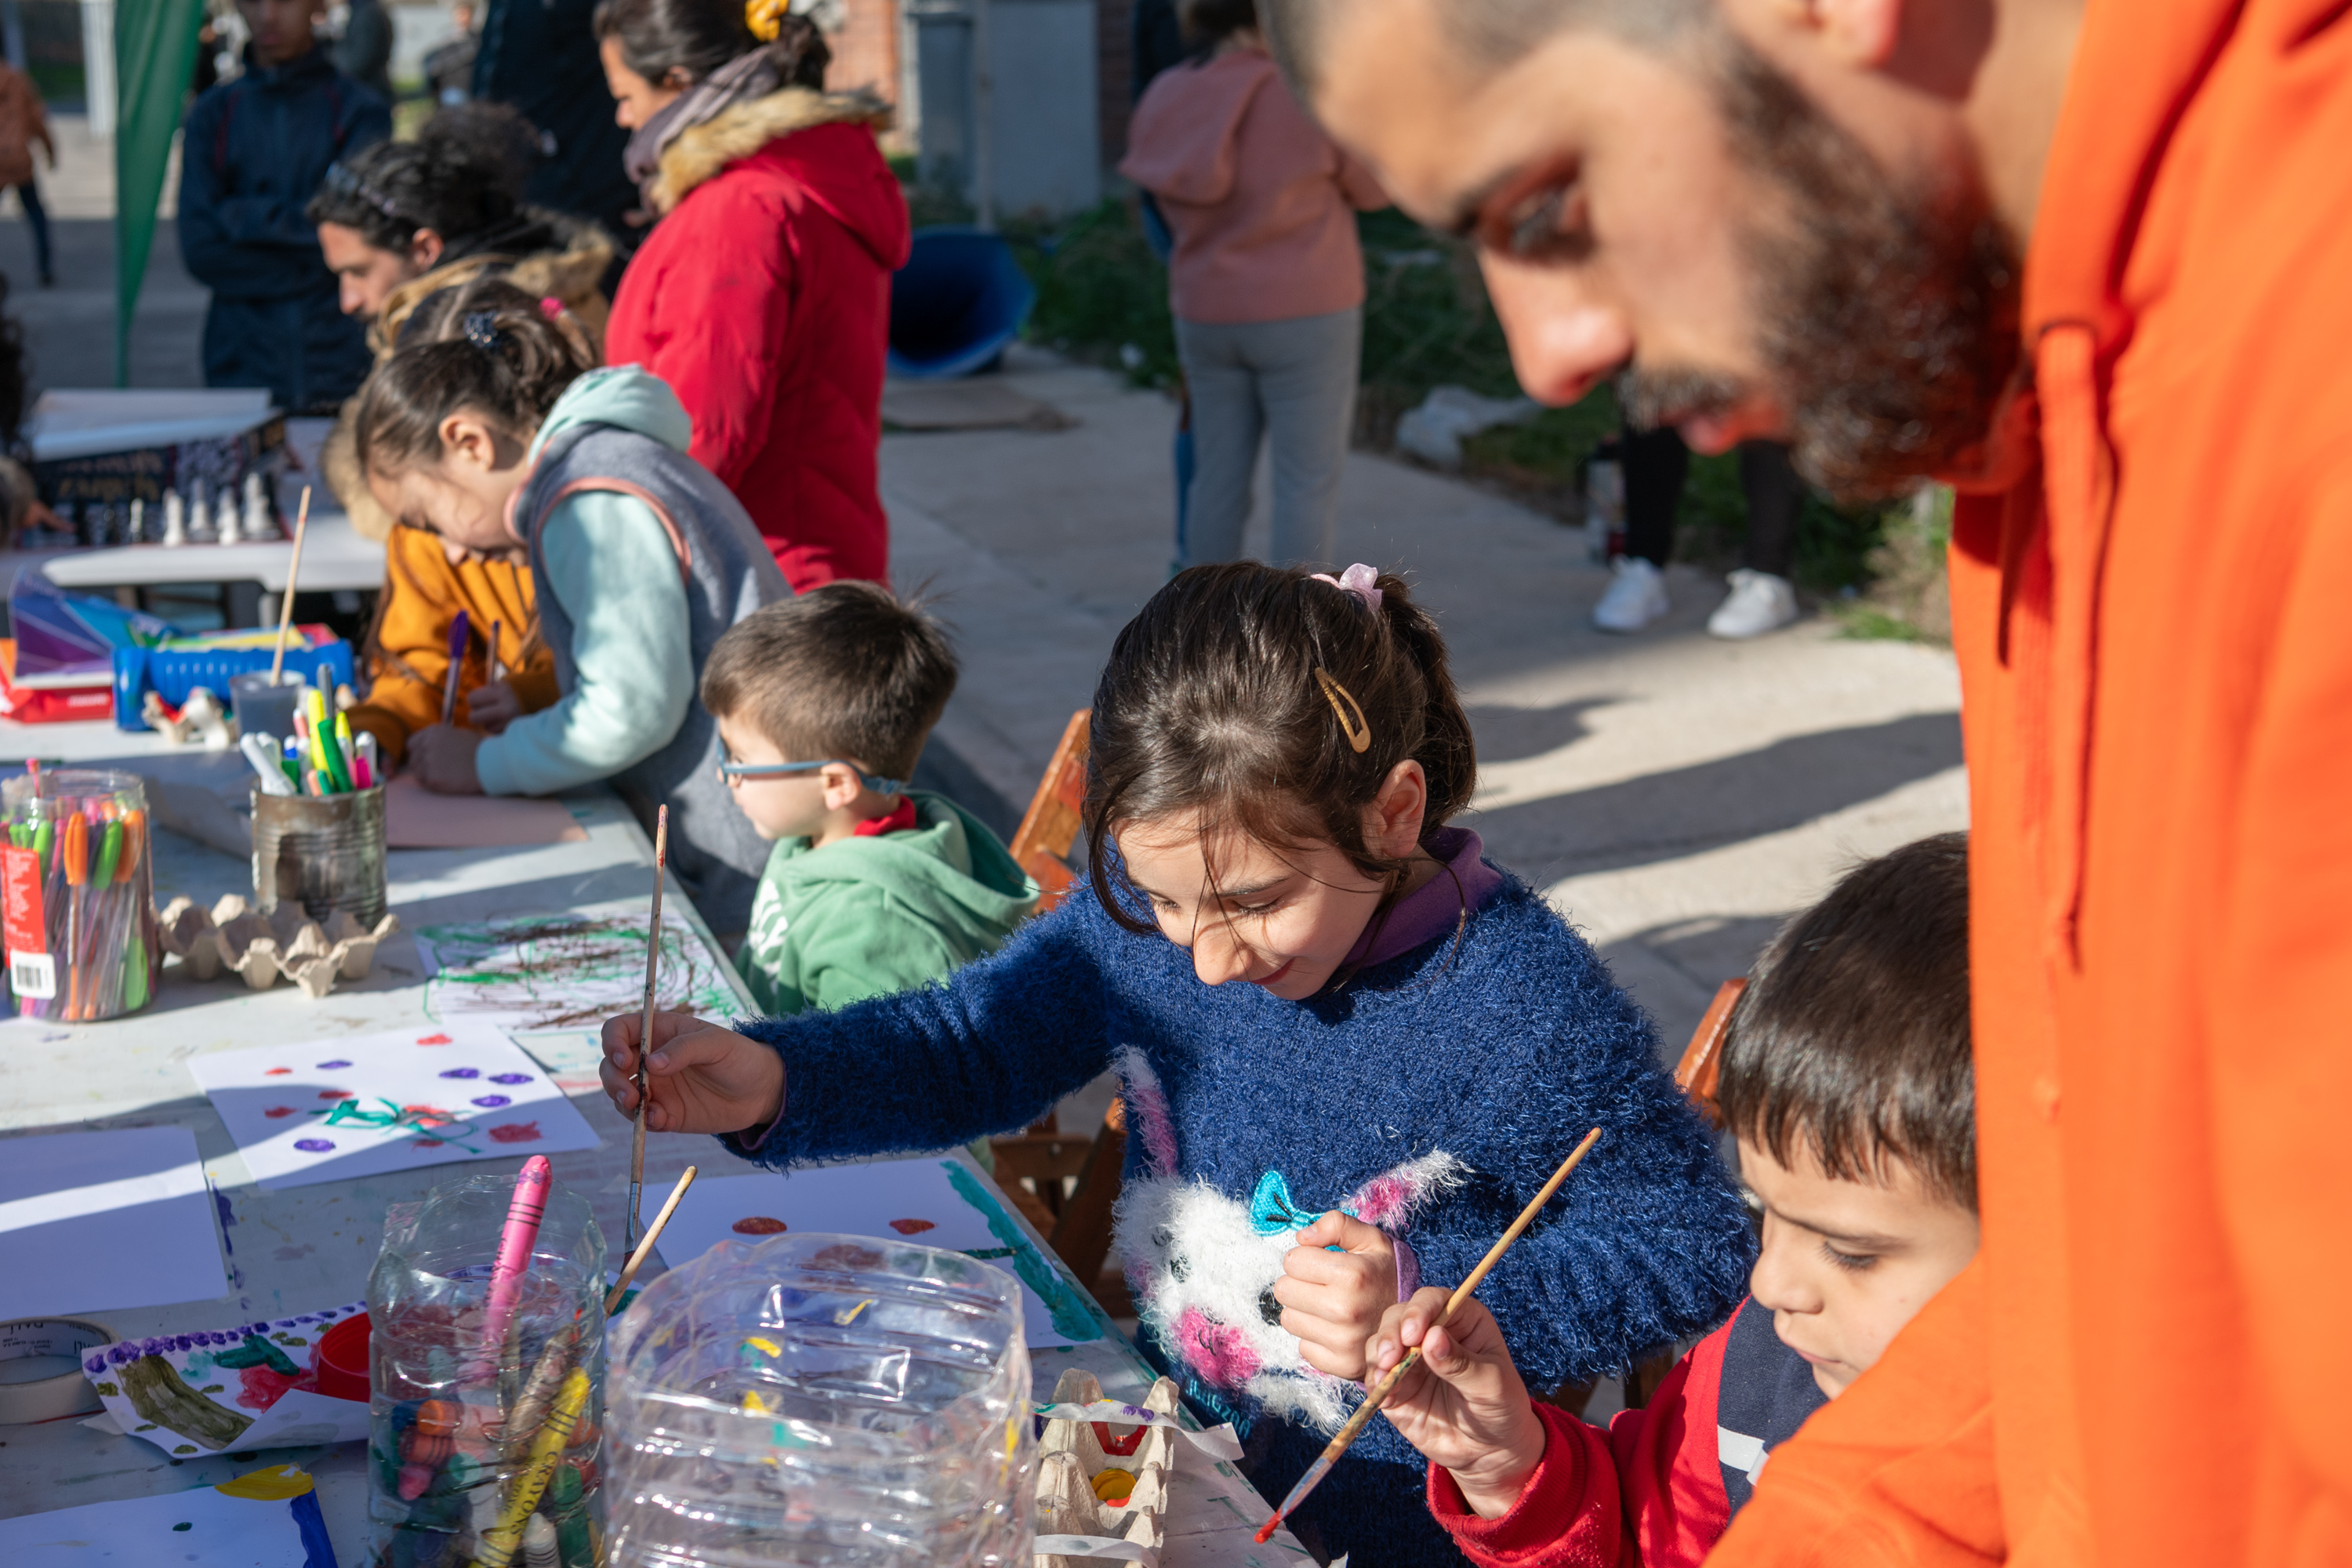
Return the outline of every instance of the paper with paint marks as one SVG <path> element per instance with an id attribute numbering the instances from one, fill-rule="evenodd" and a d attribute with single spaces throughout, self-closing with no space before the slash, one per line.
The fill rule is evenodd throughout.
<path id="1" fill-rule="evenodd" d="M 186 1568 L 334 1568 L 335 1559 L 310 1478 L 290 1465 L 245 1475 L 217 1487 L 106 1502 L 0 1520 L 0 1560 L 13 1568 L 148 1568 L 165 1563 Z"/>
<path id="2" fill-rule="evenodd" d="M 189 1067 L 238 1145 L 252 1177 L 267 1190 L 480 1160 L 594 1148 L 600 1140 L 548 1072 L 499 1032 L 480 1023 L 463 1023 L 205 1054 L 190 1058 Z"/>
<path id="3" fill-rule="evenodd" d="M 209 1192 L 191 1130 L 173 1125 L 107 1131 L 65 1132 L 0 1139 L 0 1321 L 121 1310 L 220 1298 L 229 1291 Z"/>
<path id="4" fill-rule="evenodd" d="M 672 1268 L 725 1240 L 756 1240 L 787 1231 L 815 1231 L 908 1240 L 982 1258 L 1013 1273 L 1023 1285 L 1027 1343 L 1034 1347 L 1061 1346 L 1103 1338 L 1109 1325 L 1052 1257 L 1028 1239 L 992 1185 L 954 1159 L 917 1158 L 771 1173 L 701 1178 L 688 1191 L 657 1245 Z"/>
<path id="5" fill-rule="evenodd" d="M 415 935 L 431 974 L 425 994 L 427 1012 L 437 1021 L 480 1021 L 518 1035 L 553 1030 L 599 1030 L 607 1016 L 641 1009 L 646 965 L 646 905 L 641 899 L 586 906 L 554 915 L 423 927 Z M 657 1000 L 661 1008 L 721 1018 L 747 1012 L 723 961 L 677 910 L 665 909 Z"/>
<path id="6" fill-rule="evenodd" d="M 118 1342 L 86 1353 L 83 1370 L 120 1428 L 181 1458 L 231 1450 L 328 1445 L 367 1436 L 369 1405 L 319 1393 L 315 1347 L 329 1328 L 366 1310 L 362 1301 L 326 1311 L 232 1325 L 222 1329 Z"/>

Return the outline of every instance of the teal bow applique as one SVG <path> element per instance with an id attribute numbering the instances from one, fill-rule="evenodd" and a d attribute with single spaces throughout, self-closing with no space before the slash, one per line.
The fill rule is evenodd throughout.
<path id="1" fill-rule="evenodd" d="M 1293 1203 L 1285 1177 L 1276 1170 L 1268 1170 L 1261 1179 L 1253 1194 L 1250 1206 L 1251 1224 L 1256 1235 L 1272 1236 L 1306 1227 L 1319 1218 L 1323 1211 L 1307 1211 Z M 1343 1251 L 1342 1247 L 1328 1246 L 1327 1251 Z M 1339 1212 L 1351 1213 L 1344 1208 Z"/>

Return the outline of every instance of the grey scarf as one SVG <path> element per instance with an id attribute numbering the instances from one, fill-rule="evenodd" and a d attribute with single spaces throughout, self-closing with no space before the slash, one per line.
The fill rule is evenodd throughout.
<path id="1" fill-rule="evenodd" d="M 647 211 L 653 211 L 650 187 L 658 175 L 661 155 L 674 141 L 690 128 L 706 123 L 738 104 L 764 98 L 778 90 L 798 61 L 799 48 L 783 49 L 782 39 L 737 57 L 707 77 L 685 89 L 677 98 L 633 132 L 625 151 L 625 170 L 639 189 Z"/>

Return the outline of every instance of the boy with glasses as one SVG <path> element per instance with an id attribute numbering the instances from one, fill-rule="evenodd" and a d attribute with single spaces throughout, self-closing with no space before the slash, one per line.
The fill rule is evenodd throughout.
<path id="1" fill-rule="evenodd" d="M 761 609 L 729 630 L 714 647 L 702 679 L 702 701 L 715 719 L 727 755 L 719 772 L 756 831 L 777 845 L 761 880 L 739 966 L 754 998 L 772 1016 L 833 1009 L 876 995 L 918 987 L 992 951 L 1035 907 L 1039 890 L 985 826 L 942 795 L 909 789 L 907 781 L 957 681 L 957 662 L 937 621 L 873 584 L 843 580 Z"/>

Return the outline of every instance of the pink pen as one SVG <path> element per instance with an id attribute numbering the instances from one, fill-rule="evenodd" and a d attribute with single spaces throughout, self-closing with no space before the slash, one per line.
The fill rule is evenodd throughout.
<path id="1" fill-rule="evenodd" d="M 485 1381 L 495 1376 L 509 1324 L 517 1310 L 522 1283 L 543 1216 L 551 1180 L 551 1163 L 545 1157 L 534 1155 L 525 1162 L 518 1175 L 493 1268 L 484 1321 L 482 1346 L 467 1381 Z"/>

